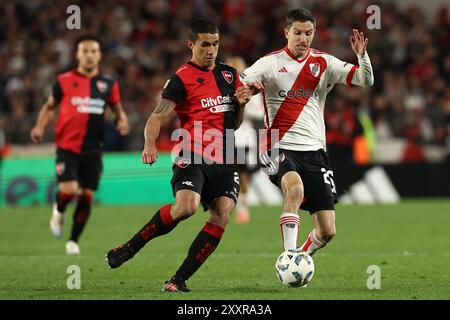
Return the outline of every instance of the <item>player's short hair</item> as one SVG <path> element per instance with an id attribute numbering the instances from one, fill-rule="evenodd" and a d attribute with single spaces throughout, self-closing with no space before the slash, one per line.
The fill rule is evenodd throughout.
<path id="1" fill-rule="evenodd" d="M 219 31 L 217 25 L 212 21 L 208 19 L 204 18 L 199 18 L 194 20 L 189 24 L 189 28 L 188 39 L 195 42 L 198 38 L 198 34 L 201 33 L 219 34 Z"/>
<path id="2" fill-rule="evenodd" d="M 310 20 L 313 24 L 315 29 L 316 25 L 316 21 L 311 12 L 311 11 L 305 8 L 298 8 L 300 9 L 295 9 L 289 12 L 286 21 L 286 28 L 289 29 L 295 21 L 305 22 Z"/>
<path id="3" fill-rule="evenodd" d="M 78 49 L 78 46 L 81 42 L 86 41 L 94 41 L 98 43 L 101 50 L 102 45 L 100 39 L 96 36 L 92 34 L 85 34 L 80 36 L 75 40 L 74 45 L 74 51 L 75 53 Z"/>

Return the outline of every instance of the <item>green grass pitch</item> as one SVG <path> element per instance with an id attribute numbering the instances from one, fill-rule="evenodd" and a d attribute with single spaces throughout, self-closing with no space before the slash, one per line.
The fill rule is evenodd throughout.
<path id="1" fill-rule="evenodd" d="M 242 299 L 450 299 L 450 199 L 444 200 L 409 200 L 397 205 L 337 206 L 337 235 L 331 244 L 314 255 L 316 273 L 307 288 L 288 288 L 279 283 L 274 273 L 274 263 L 282 248 L 279 224 L 280 207 L 261 206 L 252 208 L 251 222 L 247 226 L 230 223 L 217 250 L 188 282 L 192 292 L 188 294 L 168 293 L 160 292 L 163 282 L 169 278 L 183 260 L 191 242 L 203 225 L 207 215 L 202 212 L 183 222 L 171 234 L 155 239 L 131 260 L 118 269 L 108 270 L 104 256 L 109 249 L 127 240 L 153 215 L 158 206 L 95 206 L 91 218 L 80 243 L 82 254 L 75 257 L 65 256 L 64 245 L 70 229 L 73 205 L 68 208 L 64 239 L 53 239 L 48 226 L 50 207 L 6 208 L 0 209 L 0 299 Z M 68 290 L 66 283 L 68 276 L 67 267 L 75 264 L 81 269 L 81 290 Z M 381 268 L 381 290 L 369 290 L 366 285 L 369 275 L 366 270 L 372 264 Z M 300 245 L 311 228 L 310 215 L 301 212 Z"/>

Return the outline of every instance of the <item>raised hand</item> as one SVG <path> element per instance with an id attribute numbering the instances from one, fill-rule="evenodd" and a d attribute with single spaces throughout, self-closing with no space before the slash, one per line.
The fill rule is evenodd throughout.
<path id="1" fill-rule="evenodd" d="M 359 32 L 357 29 L 353 29 L 352 33 L 350 36 L 350 40 L 352 48 L 355 53 L 359 55 L 363 55 L 366 51 L 366 50 L 368 43 L 368 38 L 365 38 L 363 32 Z"/>

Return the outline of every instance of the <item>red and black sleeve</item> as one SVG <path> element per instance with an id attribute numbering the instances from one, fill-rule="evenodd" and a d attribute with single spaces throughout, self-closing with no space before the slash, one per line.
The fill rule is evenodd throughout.
<path id="1" fill-rule="evenodd" d="M 171 77 L 166 83 L 166 84 L 162 92 L 162 98 L 167 99 L 173 102 L 177 105 L 184 99 L 186 98 L 186 90 L 185 86 L 183 82 L 178 75 L 175 74 L 171 76 Z"/>
<path id="2" fill-rule="evenodd" d="M 61 100 L 63 96 L 63 93 L 59 80 L 56 80 L 52 87 L 52 95 L 56 103 L 59 103 Z"/>
<path id="3" fill-rule="evenodd" d="M 115 105 L 121 101 L 120 89 L 117 81 L 114 81 L 111 91 L 107 99 L 107 101 L 110 106 L 114 106 Z"/>

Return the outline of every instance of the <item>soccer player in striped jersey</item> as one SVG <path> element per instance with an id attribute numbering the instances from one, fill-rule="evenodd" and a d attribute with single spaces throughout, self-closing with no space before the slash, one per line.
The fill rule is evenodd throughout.
<path id="1" fill-rule="evenodd" d="M 50 227 L 54 236 L 61 237 L 63 232 L 64 213 L 66 208 L 74 197 L 77 201 L 70 238 L 65 247 L 67 254 L 80 254 L 79 239 L 90 215 L 94 192 L 98 187 L 102 170 L 102 150 L 104 131 L 104 112 L 108 105 L 117 117 L 117 130 L 122 135 L 128 134 L 129 128 L 127 117 L 122 107 L 119 87 L 117 81 L 100 73 L 99 66 L 101 55 L 100 41 L 94 35 L 83 35 L 75 41 L 76 56 L 78 63 L 77 68 L 68 71 L 59 75 L 53 86 L 51 94 L 41 109 L 37 121 L 30 134 L 32 141 L 36 143 L 42 141 L 46 127 L 53 117 L 57 106 L 59 105 L 59 112 L 55 132 L 56 156 L 56 173 L 58 184 L 58 190 L 50 222 Z"/>
<path id="2" fill-rule="evenodd" d="M 271 53 L 259 59 L 241 74 L 241 81 L 248 84 L 259 83 L 264 86 L 262 93 L 264 97 L 266 122 L 268 130 L 268 153 L 261 155 L 262 160 L 275 166 L 275 170 L 269 173 L 270 180 L 282 190 L 284 197 L 283 210 L 280 219 L 281 232 L 285 250 L 295 250 L 304 251 L 312 255 L 319 249 L 324 247 L 336 235 L 335 216 L 336 190 L 333 179 L 333 172 L 330 166 L 326 152 L 324 110 L 326 97 L 335 84 L 355 85 L 364 87 L 373 85 L 374 79 L 371 63 L 366 49 L 368 42 L 363 33 L 353 29 L 349 43 L 357 56 L 359 67 L 341 60 L 329 54 L 310 48 L 316 29 L 316 21 L 308 9 L 295 9 L 288 14 L 284 33 L 288 44 L 282 49 Z M 314 225 L 305 242 L 301 247 L 297 249 L 297 240 L 300 222 L 298 211 L 300 207 L 310 212 Z M 280 153 L 274 160 L 269 158 L 270 151 L 275 149 Z M 278 141 L 272 144 L 270 138 L 278 132 Z"/>
<path id="3" fill-rule="evenodd" d="M 219 244 L 239 195 L 239 170 L 233 161 L 234 141 L 234 131 L 242 121 L 245 104 L 250 100 L 252 93 L 249 87 L 242 85 L 235 69 L 222 63 L 216 62 L 219 46 L 219 32 L 215 23 L 207 19 L 197 19 L 191 23 L 187 44 L 192 52 L 191 60 L 179 67 L 166 83 L 162 93 L 162 99 L 149 118 L 144 132 L 145 140 L 142 161 L 146 164 L 152 164 L 159 158 L 156 143 L 161 127 L 175 114 L 179 116 L 183 142 L 186 148 L 176 153 L 173 165 L 172 189 L 175 197 L 174 202 L 161 207 L 145 225 L 127 242 L 107 252 L 107 261 L 111 269 L 117 268 L 133 257 L 149 242 L 172 231 L 180 223 L 194 214 L 200 204 L 209 212 L 207 221 L 191 244 L 186 257 L 179 268 L 163 286 L 162 291 L 171 292 L 190 292 L 186 283 L 207 260 Z M 227 161 L 231 156 L 231 163 Z"/>

